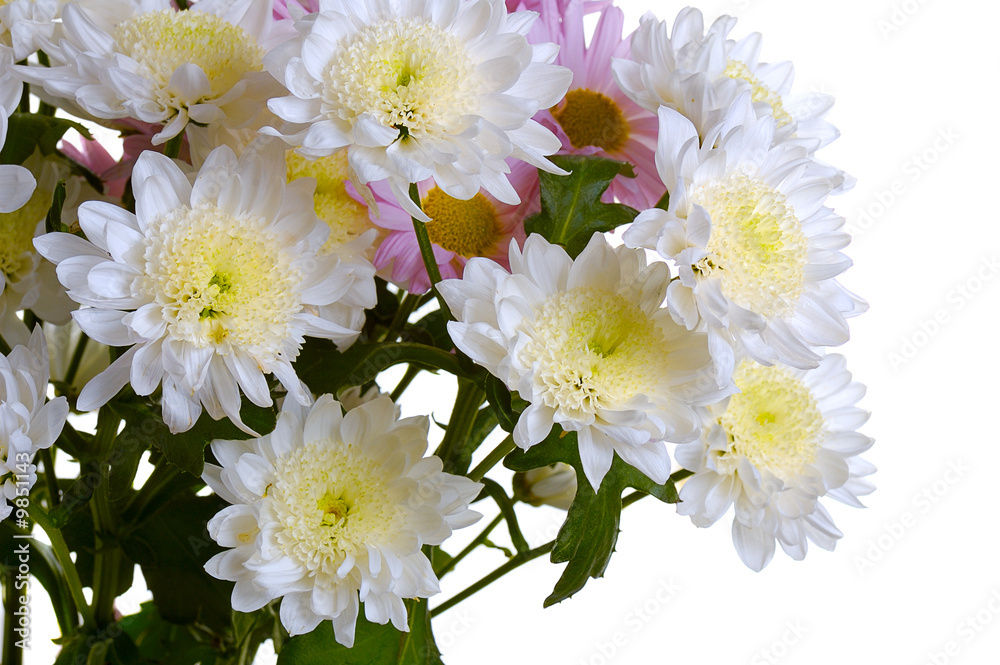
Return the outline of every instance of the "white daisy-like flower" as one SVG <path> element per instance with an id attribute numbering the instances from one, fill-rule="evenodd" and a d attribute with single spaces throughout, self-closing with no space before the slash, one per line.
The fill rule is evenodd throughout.
<path id="1" fill-rule="evenodd" d="M 29 331 L 18 316 L 19 311 L 30 309 L 42 320 L 57 324 L 69 323 L 71 311 L 77 306 L 67 297 L 65 288 L 59 283 L 53 266 L 42 259 L 32 244 L 33 239 L 45 234 L 45 220 L 51 204 L 52 192 L 58 181 L 66 176 L 65 170 L 51 160 L 45 160 L 37 153 L 26 159 L 25 166 L 39 175 L 38 186 L 30 188 L 28 200 L 19 208 L 11 212 L 0 212 L 0 331 L 9 345 L 28 343 Z"/>
<path id="2" fill-rule="evenodd" d="M 369 621 L 408 630 L 404 598 L 426 598 L 439 592 L 438 580 L 421 546 L 442 544 L 456 529 L 473 524 L 481 516 L 467 507 L 483 486 L 463 477 L 443 473 L 440 458 L 426 457 L 428 421 L 425 417 L 397 419 L 393 401 L 384 397 L 359 405 L 343 416 L 340 404 L 325 394 L 309 409 L 286 400 L 273 434 L 250 441 L 213 441 L 212 450 L 221 466 L 206 464 L 204 480 L 222 498 L 231 503 L 207 524 L 212 538 L 228 549 L 209 560 L 205 567 L 212 576 L 236 582 L 232 597 L 234 610 L 252 612 L 281 596 L 280 620 L 292 636 L 309 632 L 323 621 L 332 621 L 337 642 L 352 647 L 360 600 Z"/>
<path id="3" fill-rule="evenodd" d="M 269 109 L 292 125 L 282 133 L 306 157 L 323 157 L 347 146 L 349 162 L 362 183 L 387 179 L 401 205 L 415 218 L 429 220 L 408 197 L 407 185 L 433 177 L 438 187 L 454 198 L 469 200 L 482 188 L 504 203 L 517 204 L 520 198 L 508 180 L 505 159 L 511 156 L 548 171 L 561 172 L 545 158 L 561 148 L 558 138 L 530 118 L 540 109 L 555 105 L 566 92 L 572 75 L 568 69 L 552 65 L 557 49 L 553 44 L 529 44 L 525 38 L 536 16 L 525 11 L 508 14 L 502 0 L 373 0 L 361 3 L 350 0 L 320 0 L 320 12 L 295 24 L 302 36 L 267 54 L 265 66 L 292 94 L 269 102 Z"/>
<path id="4" fill-rule="evenodd" d="M 282 37 L 274 28 L 270 2 L 251 0 L 202 0 L 185 11 L 177 11 L 169 0 L 130 0 L 112 3 L 116 11 L 91 3 L 71 3 L 62 8 L 64 39 L 60 40 L 58 60 L 66 64 L 55 67 L 18 67 L 18 72 L 31 83 L 42 86 L 49 95 L 69 99 L 97 118 L 109 119 L 132 118 L 165 126 L 152 140 L 158 145 L 181 133 L 189 123 L 238 127 L 249 123 L 258 113 L 267 98 L 280 89 L 263 69 L 263 55 Z"/>
<path id="5" fill-rule="evenodd" d="M 837 138 L 839 133 L 824 117 L 835 102 L 832 96 L 816 92 L 791 96 L 794 71 L 791 62 L 760 63 L 761 34 L 753 33 L 738 41 L 727 39 L 736 22 L 736 18 L 721 16 L 705 32 L 702 12 L 689 6 L 678 13 L 671 31 L 666 21 L 657 21 L 651 14 L 644 17 L 631 42 L 631 57 L 614 59 L 612 66 L 615 78 L 622 90 L 638 104 L 654 112 L 661 106 L 673 108 L 689 118 L 702 136 L 718 121 L 741 92 L 750 91 L 757 117 L 772 116 L 777 124 L 774 141 L 794 138 L 812 152 Z"/>
<path id="6" fill-rule="evenodd" d="M 25 205 L 31 197 L 36 185 L 34 177 L 27 169 L 18 165 L 2 164 L 0 168 L 0 213 L 8 213 L 18 209 Z M 23 86 L 21 80 L 15 76 L 13 71 L 14 61 L 12 51 L 0 44 L 0 149 L 2 149 L 7 137 L 9 117 L 17 108 L 20 101 Z"/>
<path id="7" fill-rule="evenodd" d="M 36 468 L 32 461 L 38 450 L 50 447 L 59 435 L 68 416 L 68 403 L 62 396 L 46 403 L 46 394 L 49 378 L 49 364 L 45 338 L 39 325 L 31 335 L 27 346 L 16 345 L 8 356 L 0 356 L 0 483 L 2 490 L 0 497 L 0 521 L 10 515 L 14 499 L 25 494 L 36 482 Z"/>
<path id="8" fill-rule="evenodd" d="M 523 472 L 515 473 L 513 481 L 514 496 L 517 499 L 535 506 L 547 505 L 568 511 L 574 500 L 578 489 L 576 470 L 571 466 L 562 462 L 558 462 L 553 464 Z"/>
<path id="9" fill-rule="evenodd" d="M 211 154 L 192 183 L 174 162 L 160 154 L 146 151 L 139 157 L 132 174 L 136 215 L 104 202 L 87 202 L 79 208 L 79 221 L 90 242 L 68 234 L 48 234 L 34 241 L 40 252 L 57 266 L 57 274 L 73 299 L 85 306 L 73 316 L 89 337 L 108 345 L 131 348 L 82 390 L 77 408 L 88 411 L 108 401 L 129 380 L 138 395 L 149 395 L 163 382 L 163 418 L 173 432 L 190 429 L 205 406 L 212 418 L 227 417 L 250 433 L 240 419 L 240 390 L 259 407 L 273 404 L 265 376 L 272 373 L 295 400 L 307 405 L 312 399 L 291 366 L 306 336 L 326 338 L 345 346 L 356 338 L 359 330 L 323 317 L 324 309 L 336 302 L 360 301 L 355 291 L 368 289 L 359 275 L 372 279 L 373 269 L 318 254 L 329 232 L 312 210 L 312 183 L 306 179 L 286 185 L 283 146 L 272 141 L 245 151 L 238 161 L 230 149 L 222 146 Z"/>
<path id="10" fill-rule="evenodd" d="M 741 361 L 734 378 L 740 393 L 703 410 L 705 427 L 700 441 L 679 445 L 674 453 L 680 464 L 695 473 L 681 486 L 678 513 L 688 515 L 699 528 L 712 525 L 734 505 L 733 538 L 738 554 L 747 566 L 759 572 L 772 559 L 777 541 L 788 555 L 799 561 L 804 557 L 810 540 L 818 546 L 831 551 L 841 535 L 819 499 L 826 496 L 852 506 L 863 507 L 858 498 L 875 489 L 867 477 L 876 469 L 858 456 L 872 445 L 872 439 L 856 431 L 868 418 L 868 413 L 855 406 L 865 393 L 864 385 L 852 381 L 843 356 L 834 354 L 825 357 L 816 369 L 800 370 L 780 365 L 764 366 L 748 359 Z"/>
<path id="11" fill-rule="evenodd" d="M 515 443 L 524 450 L 544 440 L 556 422 L 566 431 L 577 431 L 581 461 L 591 486 L 598 489 L 616 454 L 660 484 L 670 475 L 670 460 L 664 441 L 681 442 L 697 437 L 700 425 L 693 406 L 716 402 L 729 392 L 716 384 L 704 333 L 693 333 L 676 324 L 662 305 L 671 274 L 664 263 L 646 264 L 643 251 L 611 247 L 603 236 L 597 233 L 575 261 L 561 248 L 534 234 L 527 239 L 522 253 L 513 242 L 510 249 L 510 273 L 489 259 L 470 259 L 461 280 L 443 280 L 438 287 L 458 321 L 447 324 L 456 346 L 529 402 L 513 433 Z"/>
<path id="12" fill-rule="evenodd" d="M 661 108 L 657 167 L 670 195 L 668 210 L 652 209 L 642 212 L 623 236 L 627 246 L 653 249 L 677 265 L 680 278 L 669 286 L 668 305 L 676 320 L 693 329 L 704 320 L 721 382 L 732 372 L 737 351 L 742 351 L 761 363 L 781 362 L 803 368 L 815 367 L 820 358 L 812 347 L 841 345 L 850 337 L 846 318 L 866 310 L 866 304 L 832 279 L 852 264 L 841 251 L 851 238 L 840 230 L 845 220 L 823 205 L 836 180 L 833 170 L 812 160 L 804 147 L 789 143 L 773 144 L 775 121 L 769 116 L 755 121 L 748 94 L 743 94 L 731 110 L 724 123 L 714 128 L 703 146 L 691 121 L 672 109 Z"/>

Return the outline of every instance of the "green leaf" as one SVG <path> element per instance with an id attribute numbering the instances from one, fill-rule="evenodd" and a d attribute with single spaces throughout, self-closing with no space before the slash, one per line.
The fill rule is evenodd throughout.
<path id="1" fill-rule="evenodd" d="M 485 391 L 487 399 L 495 414 L 500 427 L 508 433 L 513 432 L 520 415 L 512 406 L 512 396 L 503 381 L 489 373 L 485 382 Z"/>
<path id="2" fill-rule="evenodd" d="M 130 445 L 132 454 L 138 446 L 150 444 L 163 453 L 168 462 L 197 477 L 201 477 L 204 467 L 204 449 L 214 439 L 244 440 L 252 437 L 227 419 L 214 420 L 205 411 L 190 430 L 172 435 L 157 410 L 141 402 L 120 400 L 111 403 L 111 407 L 126 421 L 126 428 L 119 437 Z M 240 415 L 246 425 L 263 435 L 271 432 L 275 427 L 277 415 L 274 408 L 262 408 L 245 401 L 241 406 Z M 112 469 L 117 459 L 122 465 L 131 462 L 132 457 L 123 453 L 112 454 Z M 119 472 L 115 487 L 123 491 L 124 478 L 128 475 L 128 467 L 123 467 Z M 130 486 L 132 478 L 128 478 Z"/>
<path id="3" fill-rule="evenodd" d="M 59 141 L 69 129 L 75 129 L 86 138 L 92 138 L 87 128 L 76 122 L 63 118 L 33 114 L 15 113 L 9 119 L 7 138 L 0 155 L 0 164 L 21 164 L 38 148 L 44 156 L 55 153 Z"/>
<path id="4" fill-rule="evenodd" d="M 629 164 L 595 156 L 565 155 L 550 157 L 551 161 L 571 174 L 567 177 L 540 171 L 541 199 L 541 211 L 525 222 L 525 232 L 538 233 L 551 243 L 562 245 L 573 259 L 581 252 L 595 232 L 607 232 L 632 221 L 639 212 L 625 205 L 603 203 L 600 199 L 616 176 L 634 177 L 634 172 Z"/>
<path id="5" fill-rule="evenodd" d="M 53 192 L 52 202 L 46 218 L 46 232 L 68 232 L 68 228 L 61 220 L 61 215 L 66 197 L 66 184 L 65 180 L 60 180 L 57 184 Z"/>
<path id="6" fill-rule="evenodd" d="M 400 632 L 390 624 L 383 625 L 371 623 L 365 619 L 363 609 L 358 617 L 354 647 L 349 649 L 336 642 L 331 622 L 325 621 L 310 633 L 291 638 L 278 654 L 278 665 L 443 665 L 432 636 L 427 601 L 422 599 L 418 601 L 407 601 L 409 632 Z"/>
<path id="7" fill-rule="evenodd" d="M 192 631 L 165 621 L 160 615 L 152 601 L 142 604 L 139 613 L 122 617 L 118 624 L 133 641 L 141 657 L 148 661 L 163 665 L 214 665 L 217 661 L 218 651 L 211 646 L 196 639 Z"/>
<path id="8" fill-rule="evenodd" d="M 206 573 L 203 567 L 206 561 L 222 549 L 210 537 L 207 530 L 207 522 L 228 504 L 215 496 L 196 496 L 188 491 L 176 495 L 135 529 L 122 538 L 121 546 L 125 553 L 139 565 L 160 615 L 168 622 L 183 624 L 198 622 L 221 634 L 230 625 L 232 583 L 215 579 Z"/>
<path id="9" fill-rule="evenodd" d="M 299 376 L 313 392 L 318 394 L 329 393 L 336 395 L 341 388 L 364 384 L 375 379 L 380 372 L 395 365 L 409 363 L 430 370 L 443 370 L 458 376 L 464 375 L 456 356 L 438 348 L 416 343 L 356 343 L 344 352 L 340 352 L 327 340 L 308 339 L 295 365 Z"/>
<path id="10" fill-rule="evenodd" d="M 615 455 L 612 466 L 603 480 L 598 493 L 593 490 L 583 471 L 575 432 L 564 432 L 556 426 L 545 440 L 525 451 L 516 450 L 505 458 L 504 463 L 509 469 L 522 472 L 559 462 L 570 464 L 576 469 L 578 486 L 577 493 L 557 536 L 551 556 L 553 563 L 569 562 L 552 593 L 544 600 L 544 606 L 548 607 L 570 597 L 583 588 L 589 579 L 602 577 L 615 548 L 618 536 L 623 491 L 630 486 L 666 502 L 677 502 L 677 492 L 672 479 L 661 485 L 656 483 Z"/>

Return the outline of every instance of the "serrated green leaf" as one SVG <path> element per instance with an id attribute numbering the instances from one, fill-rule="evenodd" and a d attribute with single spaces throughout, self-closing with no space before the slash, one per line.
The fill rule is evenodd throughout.
<path id="1" fill-rule="evenodd" d="M 344 352 L 339 352 L 329 341 L 308 339 L 295 365 L 299 376 L 314 393 L 330 393 L 336 395 L 341 388 L 364 384 L 375 379 L 380 372 L 395 365 L 408 363 L 430 370 L 443 370 L 457 376 L 464 374 L 455 356 L 439 348 L 415 343 L 356 343 Z"/>
<path id="2" fill-rule="evenodd" d="M 567 177 L 540 171 L 541 211 L 525 222 L 526 233 L 538 233 L 551 243 L 562 245 L 573 259 L 583 250 L 595 232 L 607 232 L 632 221 L 639 212 L 625 205 L 604 203 L 600 200 L 614 178 L 620 176 L 635 177 L 631 165 L 597 156 L 563 155 L 549 158 L 558 166 L 571 173 Z"/>
<path id="3" fill-rule="evenodd" d="M 409 632 L 400 632 L 390 624 L 383 625 L 371 623 L 365 619 L 363 609 L 358 617 L 354 647 L 349 649 L 336 642 L 331 622 L 325 621 L 310 633 L 292 638 L 286 643 L 278 655 L 278 665 L 401 665 L 442 665 L 439 652 L 433 640 L 426 600 L 407 601 Z"/>
<path id="4" fill-rule="evenodd" d="M 599 491 L 595 492 L 584 474 L 575 432 L 563 432 L 557 425 L 544 441 L 524 451 L 516 450 L 505 458 L 504 463 L 511 470 L 523 472 L 560 462 L 573 466 L 577 474 L 577 493 L 556 539 L 550 559 L 555 563 L 569 562 L 552 592 L 543 603 L 547 607 L 570 597 L 585 586 L 589 579 L 603 576 L 615 548 L 618 537 L 623 490 L 630 487 L 654 496 L 664 502 L 677 502 L 677 492 L 672 479 L 661 485 L 654 482 L 615 454 L 611 468 L 602 481 Z"/>
<path id="5" fill-rule="evenodd" d="M 56 150 L 58 142 L 69 129 L 75 129 L 86 138 L 91 138 L 89 131 L 83 125 L 67 119 L 35 114 L 15 113 L 9 119 L 7 138 L 0 153 L 0 164 L 22 164 L 37 148 L 45 155 L 53 154 Z"/>

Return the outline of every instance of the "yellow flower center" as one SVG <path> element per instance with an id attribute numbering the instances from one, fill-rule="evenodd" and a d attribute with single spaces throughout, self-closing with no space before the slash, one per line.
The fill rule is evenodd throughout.
<path id="1" fill-rule="evenodd" d="M 599 408 L 615 407 L 641 393 L 649 394 L 664 377 L 666 370 L 663 359 L 667 342 L 652 320 L 634 303 L 617 293 L 594 288 L 577 288 L 553 295 L 535 312 L 532 339 L 521 351 L 523 363 L 536 364 L 536 387 L 540 387 L 545 403 L 550 407 L 592 413 Z"/>
<path id="2" fill-rule="evenodd" d="M 287 153 L 287 178 L 289 182 L 302 177 L 310 177 L 315 179 L 317 183 L 314 199 L 314 208 L 317 216 L 330 227 L 330 236 L 321 250 L 321 254 L 328 254 L 336 248 L 353 240 L 372 227 L 367 207 L 357 201 L 348 194 L 344 184 L 349 178 L 346 148 L 331 155 L 312 160 L 303 157 L 291 151 Z"/>
<path id="3" fill-rule="evenodd" d="M 455 199 L 434 186 L 422 200 L 422 209 L 433 220 L 425 225 L 432 242 L 443 248 L 465 257 L 487 256 L 495 252 L 501 233 L 501 229 L 493 203 L 480 192 L 468 200 Z"/>
<path id="4" fill-rule="evenodd" d="M 479 106 L 478 94 L 483 84 L 467 49 L 458 37 L 422 17 L 401 17 L 381 20 L 344 39 L 328 71 L 323 99 L 334 108 L 330 111 L 348 122 L 365 113 L 371 113 L 384 126 L 397 128 L 400 137 L 459 133 L 465 129 L 468 115 L 477 113 Z"/>
<path id="5" fill-rule="evenodd" d="M 10 281 L 23 277 L 22 273 L 33 264 L 32 258 L 35 251 L 32 242 L 38 224 L 46 216 L 50 203 L 49 194 L 37 187 L 28 202 L 18 210 L 8 213 L 0 213 L 0 272 Z"/>
<path id="6" fill-rule="evenodd" d="M 720 180 L 712 181 L 694 189 L 690 195 L 691 203 L 703 206 L 711 216 L 712 230 L 707 249 L 711 256 L 694 267 L 700 273 L 721 277 L 724 295 L 738 305 L 763 316 L 785 316 L 792 312 L 803 290 L 804 270 L 808 257 L 808 241 L 790 203 L 783 194 L 757 179 L 740 172 L 732 172 Z"/>
<path id="7" fill-rule="evenodd" d="M 119 24 L 113 35 L 122 53 L 140 64 L 140 75 L 152 81 L 160 91 L 164 90 L 176 69 L 187 63 L 196 65 L 207 75 L 214 98 L 225 94 L 248 72 L 262 71 L 263 51 L 252 36 L 242 28 L 208 12 L 165 9 L 139 14 Z"/>
<path id="8" fill-rule="evenodd" d="M 746 64 L 737 60 L 729 60 L 723 75 L 729 78 L 745 81 L 751 85 L 751 98 L 753 102 L 766 102 L 772 109 L 772 114 L 779 127 L 791 123 L 794 119 L 784 108 L 781 96 L 775 91 L 768 87 L 756 77 Z"/>
<path id="9" fill-rule="evenodd" d="M 200 347 L 213 346 L 218 354 L 226 354 L 235 346 L 249 352 L 262 363 L 276 360 L 292 336 L 293 317 L 302 309 L 297 292 L 302 275 L 292 264 L 293 258 L 281 249 L 280 240 L 264 229 L 264 220 L 251 217 L 235 217 L 220 210 L 213 204 L 204 203 L 193 209 L 185 207 L 172 211 L 156 221 L 145 253 L 147 276 L 144 290 L 162 306 L 169 335 Z"/>
<path id="10" fill-rule="evenodd" d="M 580 149 L 589 146 L 599 147 L 610 153 L 617 152 L 623 148 L 629 136 L 629 127 L 622 111 L 615 101 L 601 93 L 585 89 L 574 89 L 567 93 L 563 102 L 552 110 L 553 115 L 566 134 L 574 148 Z"/>
<path id="11" fill-rule="evenodd" d="M 801 475 L 804 466 L 815 461 L 825 430 L 825 422 L 815 399 L 807 387 L 787 369 L 779 366 L 764 366 L 751 361 L 744 361 L 734 374 L 734 382 L 741 392 L 732 396 L 725 413 L 718 420 L 731 440 L 731 454 L 743 456 L 759 469 L 768 471 L 782 479 L 792 479 Z"/>
<path id="12" fill-rule="evenodd" d="M 335 441 L 320 441 L 300 447 L 275 462 L 275 481 L 269 492 L 277 521 L 283 527 L 276 535 L 278 546 L 287 554 L 318 575 L 334 575 L 347 555 L 365 551 L 366 543 L 389 541 L 400 528 L 406 516 L 397 490 L 387 487 L 382 480 L 384 473 L 380 466 L 354 447 Z"/>

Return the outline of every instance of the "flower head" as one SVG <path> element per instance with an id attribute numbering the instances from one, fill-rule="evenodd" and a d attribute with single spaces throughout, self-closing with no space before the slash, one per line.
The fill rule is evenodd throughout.
<path id="1" fill-rule="evenodd" d="M 741 392 L 703 411 L 705 427 L 700 440 L 678 446 L 675 454 L 681 465 L 695 473 L 681 487 L 678 511 L 702 528 L 715 523 L 734 505 L 733 537 L 736 548 L 745 564 L 758 572 L 772 559 L 776 540 L 791 557 L 800 560 L 805 556 L 809 540 L 831 551 L 841 535 L 819 501 L 824 495 L 860 508 L 858 497 L 874 491 L 866 476 L 874 472 L 874 467 L 857 456 L 872 446 L 872 439 L 854 431 L 866 422 L 868 414 L 854 405 L 866 392 L 861 384 L 852 383 L 842 355 L 825 356 L 816 369 L 800 370 L 781 365 L 765 366 L 748 359 L 741 362 L 733 378 Z"/>
<path id="2" fill-rule="evenodd" d="M 614 75 L 621 89 L 640 105 L 655 113 L 660 105 L 677 110 L 688 118 L 702 136 L 721 119 L 731 104 L 744 92 L 750 92 L 757 117 L 773 117 L 776 123 L 774 140 L 778 142 L 792 138 L 812 152 L 835 139 L 840 133 L 823 118 L 833 105 L 833 97 L 819 92 L 796 96 L 789 95 L 795 72 L 790 62 L 760 63 L 761 35 L 754 32 L 738 42 L 727 38 L 737 19 L 727 16 L 719 17 L 706 31 L 700 10 L 689 7 L 679 12 L 671 31 L 665 22 L 646 15 L 632 38 L 630 58 L 617 58 L 613 65 Z"/>
<path id="3" fill-rule="evenodd" d="M 223 547 L 232 548 L 211 558 L 205 567 L 212 576 L 236 582 L 232 598 L 234 610 L 251 612 L 280 596 L 282 625 L 293 635 L 309 632 L 324 620 L 332 620 L 337 642 L 352 647 L 360 600 L 368 620 L 408 631 L 404 598 L 425 598 L 439 592 L 438 582 L 421 546 L 442 544 L 454 530 L 474 523 L 481 516 L 467 507 L 482 487 L 466 478 L 443 473 L 440 458 L 426 457 L 428 421 L 423 417 L 398 420 L 392 400 L 384 397 L 357 406 L 345 414 L 331 395 L 321 396 L 311 408 L 286 401 L 273 434 L 250 441 L 213 441 L 212 449 L 221 466 L 207 464 L 204 479 L 220 497 L 232 504 L 209 522 L 210 535 Z"/>
<path id="4" fill-rule="evenodd" d="M 630 163 L 635 168 L 636 178 L 618 176 L 604 195 L 606 201 L 616 200 L 639 209 L 654 207 L 665 189 L 657 176 L 654 159 L 658 126 L 656 115 L 632 101 L 615 83 L 611 73 L 612 57 L 628 57 L 629 41 L 622 38 L 624 15 L 620 9 L 609 4 L 600 9 L 600 15 L 589 44 L 585 43 L 584 17 L 591 3 L 575 0 L 560 3 L 556 0 L 542 0 L 539 20 L 528 35 L 531 42 L 554 42 L 561 48 L 555 62 L 572 70 L 573 81 L 565 97 L 552 108 L 540 111 L 536 119 L 555 133 L 563 143 L 561 153 L 593 154 Z"/>
<path id="5" fill-rule="evenodd" d="M 575 261 L 562 249 L 532 234 L 522 250 L 512 243 L 510 250 L 511 273 L 487 259 L 471 259 L 461 280 L 443 280 L 438 287 L 458 320 L 447 325 L 456 346 L 529 402 L 513 433 L 516 444 L 526 449 L 544 440 L 556 422 L 565 430 L 577 431 L 583 467 L 592 486 L 597 489 L 611 465 L 615 453 L 655 481 L 665 483 L 671 466 L 664 441 L 686 441 L 697 436 L 700 424 L 692 406 L 716 401 L 729 392 L 715 384 L 705 334 L 691 333 L 674 323 L 666 309 L 661 308 L 671 275 L 663 262 L 646 266 L 644 252 L 622 248 L 614 249 L 597 233 Z"/>
<path id="6" fill-rule="evenodd" d="M 189 10 L 177 11 L 168 0 L 131 0 L 118 3 L 116 13 L 90 4 L 69 3 L 63 10 L 64 39 L 60 44 L 59 59 L 66 64 L 56 67 L 18 67 L 18 71 L 30 82 L 43 86 L 49 94 L 75 101 L 88 113 L 103 119 L 133 118 L 146 123 L 166 124 L 153 140 L 157 145 L 181 133 L 190 122 L 205 125 L 241 126 L 251 120 L 277 86 L 263 68 L 262 59 L 273 38 L 270 3 L 250 0 L 201 0 Z"/>
<path id="7" fill-rule="evenodd" d="M 129 380 L 138 395 L 149 395 L 163 381 L 163 418 L 174 432 L 190 429 L 204 406 L 215 419 L 225 415 L 241 426 L 239 388 L 256 405 L 268 406 L 273 402 L 264 375 L 273 373 L 293 398 L 305 404 L 311 399 L 291 367 L 305 336 L 327 338 L 344 345 L 354 341 L 359 330 L 348 327 L 355 309 L 375 304 L 356 294 L 369 292 L 363 278 L 371 279 L 374 271 L 359 258 L 360 265 L 317 253 L 329 234 L 326 225 L 318 220 L 312 208 L 312 182 L 305 180 L 286 186 L 283 148 L 272 141 L 245 152 L 238 160 L 227 146 L 213 151 L 192 184 L 177 165 L 161 154 L 148 152 L 140 156 L 133 173 L 136 215 L 104 202 L 88 202 L 79 207 L 80 224 L 90 242 L 65 234 L 49 234 L 35 240 L 40 252 L 58 265 L 57 274 L 72 298 L 86 307 L 73 315 L 88 336 L 108 345 L 130 347 L 111 367 L 88 384 L 77 402 L 83 411 L 105 403 Z M 349 303 L 347 320 L 330 320 L 325 308 L 336 303 Z"/>
<path id="8" fill-rule="evenodd" d="M 788 142 L 773 145 L 775 122 L 771 116 L 755 120 L 747 92 L 701 146 L 695 126 L 677 111 L 661 107 L 657 164 L 670 196 L 668 210 L 650 209 L 640 214 L 624 236 L 627 246 L 654 249 L 677 265 L 680 279 L 670 285 L 669 306 L 676 319 L 692 330 L 702 320 L 707 326 L 721 382 L 731 372 L 738 351 L 766 364 L 778 361 L 804 368 L 816 366 L 820 357 L 811 347 L 843 344 L 850 336 L 845 318 L 864 311 L 866 305 L 832 279 L 850 266 L 850 260 L 838 250 L 848 245 L 849 236 L 841 231 L 843 219 L 823 205 L 836 180 L 833 170 L 811 159 L 805 148 Z"/>
<path id="9" fill-rule="evenodd" d="M 348 146 L 348 160 L 362 183 L 387 180 L 402 208 L 425 222 L 428 218 L 409 200 L 407 185 L 431 178 L 447 195 L 464 200 L 474 197 L 481 187 L 504 203 L 518 204 L 518 195 L 506 178 L 508 156 L 541 168 L 558 171 L 545 157 L 560 147 L 557 138 L 529 118 L 539 109 L 554 105 L 564 94 L 572 73 L 551 63 L 556 54 L 552 44 L 532 45 L 525 39 L 534 17 L 526 13 L 507 14 L 502 0 L 455 0 L 444 3 L 428 3 L 418 0 L 355 2 L 348 0 L 323 0 L 318 13 L 296 23 L 302 37 L 266 56 L 265 66 L 292 94 L 269 102 L 269 109 L 291 125 L 281 134 L 305 156 L 322 157 Z"/>
<path id="10" fill-rule="evenodd" d="M 519 205 L 505 204 L 483 190 L 469 200 L 456 199 L 445 193 L 430 180 L 417 183 L 422 209 L 432 219 L 426 226 L 442 278 L 460 278 L 467 262 L 476 256 L 489 258 L 506 267 L 509 246 L 512 239 L 520 245 L 524 240 L 524 220 L 539 209 L 538 194 L 538 179 L 537 170 L 524 163 L 514 163 L 511 167 L 510 183 L 523 196 Z M 390 278 L 392 282 L 412 293 L 424 293 L 432 286 L 424 265 L 410 215 L 399 205 L 386 186 L 378 183 L 371 188 L 378 205 L 370 211 L 372 223 L 389 232 L 379 244 L 373 260 L 376 267 Z"/>
<path id="11" fill-rule="evenodd" d="M 37 451 L 51 446 L 62 430 L 68 414 L 68 405 L 64 396 L 46 402 L 49 374 L 48 354 L 43 330 L 38 325 L 32 333 L 26 346 L 16 345 L 8 356 L 0 356 L 0 488 L 0 521 L 10 515 L 15 497 L 22 496 L 36 482 L 36 468 L 32 461 Z"/>

